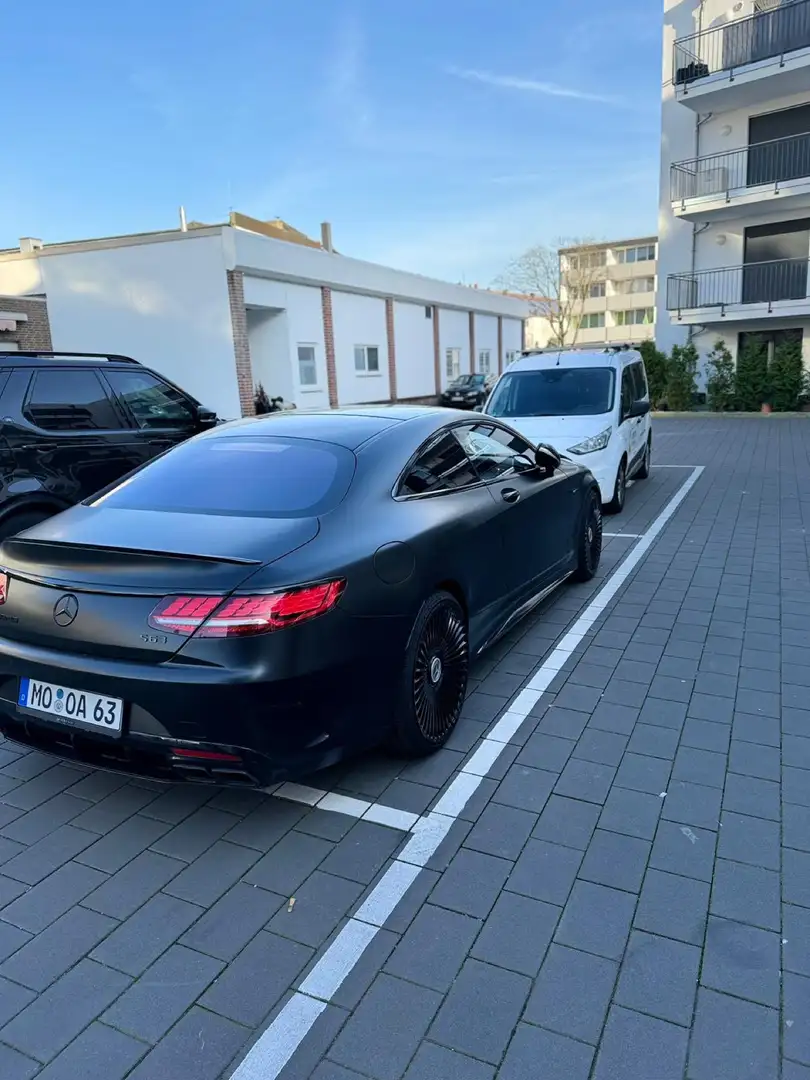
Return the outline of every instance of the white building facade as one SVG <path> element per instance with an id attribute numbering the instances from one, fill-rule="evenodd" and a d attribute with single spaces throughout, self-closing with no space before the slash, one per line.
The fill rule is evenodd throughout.
<path id="1" fill-rule="evenodd" d="M 692 339 L 703 357 L 721 337 L 735 356 L 748 333 L 760 334 L 770 346 L 786 339 L 802 339 L 806 367 L 810 361 L 810 8 L 810 0 L 705 0 L 701 4 L 665 0 L 663 63 L 662 145 L 659 240 L 658 346 L 667 349 Z"/>
<path id="2" fill-rule="evenodd" d="M 655 337 L 655 301 L 657 282 L 657 237 L 651 236 L 561 249 L 559 253 L 562 290 L 564 295 L 566 281 L 580 274 L 588 284 L 587 295 L 575 303 L 577 310 L 574 314 L 579 323 L 576 339 L 578 345 L 638 343 Z"/>
<path id="3" fill-rule="evenodd" d="M 0 292 L 7 308 L 15 297 L 37 297 L 46 304 L 52 342 L 55 350 L 122 353 L 133 357 L 186 389 L 205 405 L 228 418 L 252 413 L 256 386 L 303 409 L 398 401 L 433 401 L 455 375 L 476 371 L 501 372 L 508 356 L 521 348 L 528 304 L 510 296 L 450 284 L 345 257 L 314 242 L 303 244 L 274 238 L 233 221 L 251 222 L 237 215 L 227 224 L 55 245 L 23 240 L 20 250 L 0 252 Z"/>

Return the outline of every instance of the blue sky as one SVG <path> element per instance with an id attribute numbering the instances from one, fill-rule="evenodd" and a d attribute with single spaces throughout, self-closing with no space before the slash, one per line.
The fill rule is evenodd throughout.
<path id="1" fill-rule="evenodd" d="M 332 221 L 336 246 L 344 253 L 447 279 L 488 284 L 511 256 L 536 243 L 585 234 L 604 239 L 655 232 L 660 137 L 661 5 L 648 0 L 466 0 L 300 0 L 296 3 L 273 0 L 78 0 L 16 5 L 11 28 L 17 44 L 4 55 L 5 114 L 12 134 L 0 181 L 0 247 L 16 246 L 20 234 L 58 240 L 173 227 L 182 202 L 190 219 L 220 222 L 231 208 L 262 218 L 280 216 L 316 236 L 320 220 Z"/>

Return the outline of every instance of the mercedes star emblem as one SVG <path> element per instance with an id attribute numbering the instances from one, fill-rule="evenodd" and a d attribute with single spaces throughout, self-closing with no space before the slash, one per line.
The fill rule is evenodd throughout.
<path id="1" fill-rule="evenodd" d="M 54 621 L 61 627 L 67 627 L 73 623 L 78 613 L 79 605 L 76 596 L 68 594 L 61 598 L 54 606 L 53 615 Z"/>

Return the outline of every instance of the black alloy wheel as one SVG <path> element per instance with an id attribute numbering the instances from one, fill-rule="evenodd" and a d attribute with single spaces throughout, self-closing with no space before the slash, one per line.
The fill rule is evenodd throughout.
<path id="1" fill-rule="evenodd" d="M 622 459 L 617 475 L 613 498 L 605 508 L 608 513 L 613 514 L 621 513 L 624 507 L 626 495 L 627 473 L 626 461 Z"/>
<path id="2" fill-rule="evenodd" d="M 601 501 L 597 490 L 592 489 L 587 498 L 583 516 L 583 523 L 578 552 L 577 568 L 574 573 L 574 580 L 583 582 L 591 580 L 596 574 L 601 556 L 603 536 Z"/>
<path id="3" fill-rule="evenodd" d="M 469 643 L 466 619 L 463 609 L 451 594 L 439 591 L 426 602 L 418 615 L 407 651 L 399 706 L 393 734 L 395 749 L 410 755 L 424 755 L 440 747 L 446 740 L 456 725 L 465 699 L 469 670 Z"/>
<path id="4" fill-rule="evenodd" d="M 645 450 L 641 465 L 637 472 L 636 477 L 638 479 L 646 479 L 649 477 L 651 469 L 651 436 L 649 436 L 646 443 Z"/>

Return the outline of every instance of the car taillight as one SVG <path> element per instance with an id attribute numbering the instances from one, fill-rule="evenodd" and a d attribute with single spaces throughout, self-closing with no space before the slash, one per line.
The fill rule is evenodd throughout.
<path id="1" fill-rule="evenodd" d="M 6 602 L 8 596 L 9 578 L 8 574 L 4 572 L 0 572 L 0 606 Z"/>
<path id="2" fill-rule="evenodd" d="M 273 631 L 302 622 L 323 614 L 335 606 L 345 588 L 345 580 L 334 581 L 290 589 L 270 594 L 247 596 L 234 596 L 224 601 L 220 598 L 183 596 L 166 598 L 154 609 L 148 620 L 151 628 L 199 637 L 222 637 L 245 636 Z"/>

